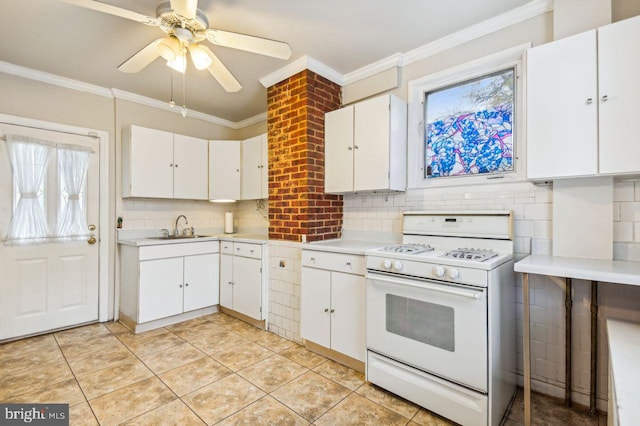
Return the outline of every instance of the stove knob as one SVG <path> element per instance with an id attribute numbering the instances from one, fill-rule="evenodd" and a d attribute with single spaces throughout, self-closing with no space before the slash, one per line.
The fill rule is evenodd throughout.
<path id="1" fill-rule="evenodd" d="M 453 279 L 457 279 L 459 276 L 459 271 L 456 269 L 449 269 L 448 273 L 449 277 L 449 278 Z"/>
<path id="2" fill-rule="evenodd" d="M 392 265 L 392 264 L 391 260 L 387 259 L 386 258 L 383 262 L 383 267 L 386 269 L 390 269 Z"/>
<path id="3" fill-rule="evenodd" d="M 443 277 L 445 273 L 445 270 L 443 266 L 437 266 L 433 271 L 436 276 L 439 277 Z"/>
<path id="4" fill-rule="evenodd" d="M 397 260 L 393 262 L 393 268 L 397 271 L 398 271 L 402 270 L 403 266 L 402 262 L 401 262 Z"/>

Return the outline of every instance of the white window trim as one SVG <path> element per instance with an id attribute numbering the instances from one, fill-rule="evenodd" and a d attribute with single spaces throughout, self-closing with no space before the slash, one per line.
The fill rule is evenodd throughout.
<path id="1" fill-rule="evenodd" d="M 493 183 L 517 182 L 526 181 L 526 143 L 524 123 L 525 101 L 524 84 L 525 78 L 524 53 L 531 47 L 531 43 L 526 43 L 497 53 L 413 80 L 408 82 L 408 189 L 431 188 Z M 423 168 L 425 155 L 424 150 L 424 102 L 426 93 L 441 88 L 449 86 L 499 71 L 508 68 L 515 68 L 516 80 L 515 85 L 516 91 L 515 108 L 515 131 L 513 155 L 514 171 L 485 175 L 472 175 L 437 178 L 424 178 Z"/>

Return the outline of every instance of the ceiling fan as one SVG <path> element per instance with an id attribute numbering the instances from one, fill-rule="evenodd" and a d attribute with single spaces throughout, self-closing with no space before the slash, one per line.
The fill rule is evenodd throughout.
<path id="1" fill-rule="evenodd" d="M 288 59 L 292 53 L 288 43 L 238 33 L 209 28 L 208 19 L 201 10 L 197 8 L 197 0 L 177 0 L 163 1 L 158 4 L 155 18 L 94 0 L 61 0 L 67 3 L 132 20 L 146 25 L 159 27 L 167 36 L 154 40 L 120 65 L 118 70 L 128 73 L 137 73 L 159 57 L 164 58 L 169 66 L 177 71 L 184 73 L 186 69 L 188 52 L 195 67 L 200 70 L 206 68 L 227 92 L 237 92 L 243 87 L 213 52 L 207 46 L 199 43 L 206 40 L 213 44 L 242 50 L 281 59 Z"/>

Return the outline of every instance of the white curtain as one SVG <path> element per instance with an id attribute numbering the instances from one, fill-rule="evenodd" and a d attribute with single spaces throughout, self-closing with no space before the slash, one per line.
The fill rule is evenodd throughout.
<path id="1" fill-rule="evenodd" d="M 46 239 L 48 232 L 44 209 L 39 200 L 39 194 L 42 190 L 43 182 L 46 174 L 48 158 L 54 144 L 50 142 L 17 135 L 6 135 L 7 148 L 15 181 L 19 191 L 17 204 L 10 223 L 6 239 L 13 244 L 31 244 L 40 243 Z"/>
<path id="2" fill-rule="evenodd" d="M 83 206 L 82 198 L 86 198 L 84 191 L 88 164 L 91 150 L 80 146 L 72 145 L 58 145 L 57 153 L 60 196 L 60 205 L 56 230 L 56 236 L 58 241 L 62 240 L 69 241 L 84 239 L 89 234 L 86 216 Z"/>

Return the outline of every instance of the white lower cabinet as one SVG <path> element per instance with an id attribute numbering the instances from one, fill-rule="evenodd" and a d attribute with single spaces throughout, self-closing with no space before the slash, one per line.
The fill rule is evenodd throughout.
<path id="1" fill-rule="evenodd" d="M 219 304 L 219 241 L 206 241 L 208 242 L 187 243 L 146 246 L 121 246 L 121 271 L 120 316 L 125 323 L 138 331 L 137 325 L 167 318 L 213 306 Z"/>
<path id="2" fill-rule="evenodd" d="M 257 320 L 266 319 L 266 312 L 261 308 L 266 305 L 266 294 L 265 277 L 263 273 L 263 257 L 266 258 L 262 245 L 258 244 L 221 241 L 220 271 L 220 306 Z"/>
<path id="3" fill-rule="evenodd" d="M 301 336 L 306 340 L 364 362 L 366 357 L 365 298 L 364 256 L 303 250 L 302 256 L 301 303 Z"/>

